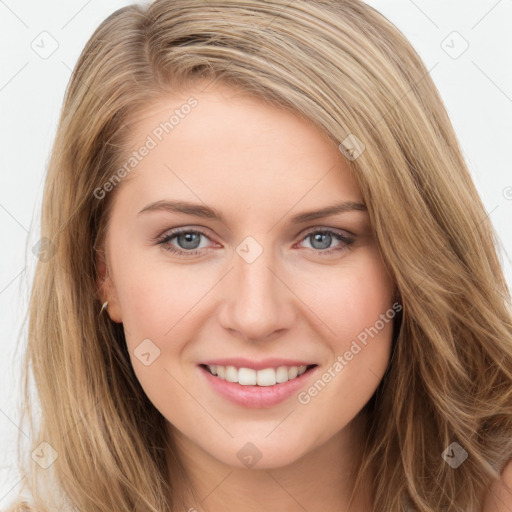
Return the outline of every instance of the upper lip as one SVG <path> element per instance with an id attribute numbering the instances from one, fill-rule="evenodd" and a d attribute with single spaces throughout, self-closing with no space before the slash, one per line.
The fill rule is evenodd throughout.
<path id="1" fill-rule="evenodd" d="M 213 365 L 228 366 L 233 366 L 237 368 L 248 368 L 256 370 L 259 370 L 267 368 L 275 368 L 281 366 L 308 366 L 316 364 L 311 362 L 288 359 L 276 358 L 271 358 L 259 360 L 253 360 L 239 357 L 237 358 L 222 358 L 213 360 L 204 361 L 200 363 L 209 366 Z"/>

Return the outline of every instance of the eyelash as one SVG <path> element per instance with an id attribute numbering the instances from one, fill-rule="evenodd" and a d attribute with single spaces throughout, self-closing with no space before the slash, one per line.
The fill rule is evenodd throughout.
<path id="1" fill-rule="evenodd" d="M 181 234 L 190 233 L 199 234 L 209 238 L 205 232 L 199 229 L 178 228 L 166 234 L 157 241 L 157 245 L 162 245 L 165 250 L 180 256 L 192 256 L 200 254 L 203 249 L 196 249 L 187 251 L 178 249 L 169 243 L 172 239 Z M 327 234 L 332 236 L 344 244 L 336 248 L 321 250 L 312 248 L 310 249 L 322 255 L 329 255 L 333 253 L 350 249 L 350 245 L 354 243 L 355 239 L 346 236 L 338 232 L 328 229 L 316 229 L 308 232 L 302 239 L 302 241 L 315 234 Z"/>

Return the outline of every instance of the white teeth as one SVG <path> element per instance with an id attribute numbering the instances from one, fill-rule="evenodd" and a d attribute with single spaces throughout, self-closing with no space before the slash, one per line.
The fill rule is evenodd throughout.
<path id="1" fill-rule="evenodd" d="M 267 368 L 260 370 L 256 370 L 244 367 L 238 368 L 233 366 L 207 365 L 207 367 L 213 375 L 217 375 L 220 378 L 229 382 L 235 382 L 244 385 L 273 386 L 277 383 L 283 383 L 293 379 L 303 374 L 306 370 L 308 366 L 282 366 L 275 368 Z"/>
<path id="2" fill-rule="evenodd" d="M 286 366 L 282 366 L 278 367 L 275 373 L 276 375 L 276 382 L 279 383 L 287 382 L 289 380 L 288 369 Z"/>
<path id="3" fill-rule="evenodd" d="M 225 372 L 225 380 L 229 382 L 238 382 L 238 373 L 237 369 L 233 366 L 227 366 Z"/>
<path id="4" fill-rule="evenodd" d="M 288 369 L 288 378 L 289 380 L 294 378 L 298 376 L 298 368 L 297 366 L 293 366 Z"/>
<path id="5" fill-rule="evenodd" d="M 257 372 L 251 369 L 245 368 L 240 368 L 238 371 L 238 377 L 236 381 L 234 381 L 242 385 L 257 385 Z"/>
<path id="6" fill-rule="evenodd" d="M 272 368 L 268 368 L 266 369 L 259 370 L 255 373 L 257 373 L 257 384 L 260 386 L 270 386 L 275 385 L 277 381 L 276 378 L 276 371 Z"/>

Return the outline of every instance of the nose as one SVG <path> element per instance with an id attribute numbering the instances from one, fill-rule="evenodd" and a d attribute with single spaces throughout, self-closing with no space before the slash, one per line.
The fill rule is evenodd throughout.
<path id="1" fill-rule="evenodd" d="M 222 327 L 233 332 L 245 340 L 250 341 L 261 341 L 273 338 L 279 333 L 281 334 L 291 327 L 296 320 L 296 311 L 295 302 L 297 298 L 287 281 L 286 274 L 270 249 L 265 248 L 261 254 L 253 261 L 247 260 L 237 254 L 234 255 L 233 263 L 234 267 L 227 277 L 226 282 L 225 298 L 219 316 Z"/>

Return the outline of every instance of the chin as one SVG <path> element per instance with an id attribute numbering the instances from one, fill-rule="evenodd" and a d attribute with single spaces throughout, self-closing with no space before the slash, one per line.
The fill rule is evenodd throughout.
<path id="1" fill-rule="evenodd" d="M 287 444 L 276 436 L 274 440 L 265 439 L 259 440 L 256 437 L 252 442 L 250 436 L 246 436 L 243 440 L 234 439 L 220 451 L 211 452 L 209 454 L 221 462 L 230 466 L 242 469 L 262 470 L 267 469 L 275 469 L 287 466 L 296 462 L 305 455 L 304 448 L 306 443 L 302 442 L 298 442 L 291 444 L 289 439 Z"/>

